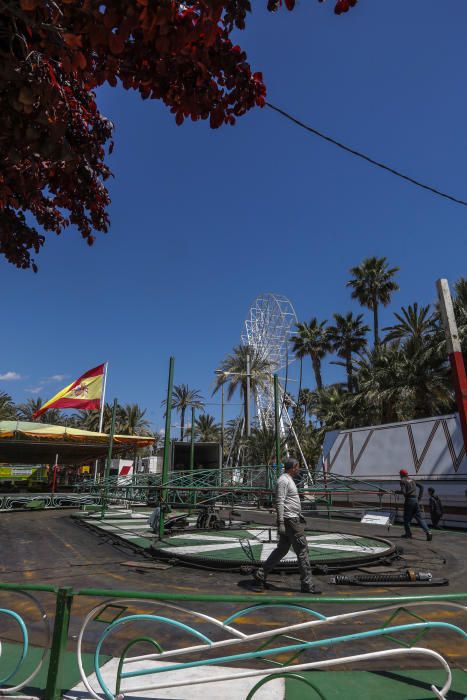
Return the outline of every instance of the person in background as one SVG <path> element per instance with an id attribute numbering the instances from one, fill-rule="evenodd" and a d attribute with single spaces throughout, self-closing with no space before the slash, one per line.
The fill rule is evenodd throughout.
<path id="1" fill-rule="evenodd" d="M 156 507 L 150 515 L 148 522 L 148 524 L 151 529 L 153 533 L 158 534 L 159 532 L 159 527 L 161 515 L 161 506 L 160 502 L 157 502 Z"/>
<path id="2" fill-rule="evenodd" d="M 432 541 L 432 535 L 420 511 L 419 501 L 423 495 L 423 486 L 410 478 L 406 469 L 400 469 L 400 489 L 394 493 L 404 495 L 404 522 L 405 534 L 401 536 L 407 538 L 412 538 L 410 523 L 414 517 L 425 533 L 428 541 Z M 417 488 L 419 493 L 417 494 Z"/>
<path id="3" fill-rule="evenodd" d="M 429 502 L 430 514 L 433 528 L 437 528 L 438 524 L 444 513 L 444 510 L 439 496 L 435 495 L 435 489 L 431 487 L 428 488 L 429 498 Z"/>
<path id="4" fill-rule="evenodd" d="M 253 575 L 255 580 L 260 587 L 264 588 L 268 574 L 288 552 L 291 546 L 296 554 L 300 574 L 301 592 L 321 595 L 321 591 L 313 582 L 304 525 L 306 521 L 302 514 L 299 494 L 294 479 L 300 472 L 300 464 L 295 458 L 284 461 L 284 472 L 277 481 L 276 494 L 277 527 L 279 539 L 276 549 L 272 551 L 263 566 L 255 571 Z"/>

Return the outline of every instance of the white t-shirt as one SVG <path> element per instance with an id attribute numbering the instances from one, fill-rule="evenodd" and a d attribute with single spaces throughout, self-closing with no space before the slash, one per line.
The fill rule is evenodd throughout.
<path id="1" fill-rule="evenodd" d="M 285 518 L 295 518 L 301 516 L 301 505 L 297 487 L 292 477 L 285 473 L 283 473 L 278 479 L 276 487 L 276 505 L 278 520 L 281 521 Z"/>

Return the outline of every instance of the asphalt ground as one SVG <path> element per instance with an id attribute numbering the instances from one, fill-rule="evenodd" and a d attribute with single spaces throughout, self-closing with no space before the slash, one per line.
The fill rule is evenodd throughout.
<path id="1" fill-rule="evenodd" d="M 178 565 L 161 569 L 144 567 L 151 561 L 142 551 L 128 549 L 108 537 L 87 529 L 71 518 L 71 511 L 34 511 L 0 513 L 0 583 L 43 584 L 78 589 L 93 588 L 131 591 L 161 592 L 171 594 L 243 595 L 250 592 L 249 578 L 234 572 L 211 571 Z M 414 540 L 401 540 L 402 528 L 392 528 L 390 533 L 375 526 L 362 526 L 357 523 L 313 520 L 311 524 L 314 530 L 360 533 L 386 537 L 402 548 L 399 559 L 392 565 L 367 570 L 377 572 L 409 567 L 431 571 L 435 577 L 448 577 L 450 586 L 422 588 L 376 586 L 372 587 L 336 586 L 329 583 L 329 576 L 317 576 L 316 580 L 326 596 L 396 596 L 457 593 L 467 592 L 467 532 L 435 531 L 433 541 L 427 542 L 422 532 L 414 527 Z M 434 630 L 420 642 L 446 655 L 453 668 L 463 669 L 467 668 L 467 640 L 443 630 Z M 0 592 L 0 607 L 9 607 L 30 616 L 31 644 L 39 646 L 45 645 L 43 624 L 29 597 L 10 592 Z M 245 615 L 241 620 L 241 629 L 245 632 L 257 631 L 261 628 L 291 624 L 291 610 L 272 606 L 268 611 Z M 92 606 L 101 603 L 103 599 L 75 596 L 69 633 L 69 649 L 73 648 L 82 620 Z M 415 612 L 419 617 L 448 621 L 467 630 L 467 612 L 441 606 L 438 610 L 422 607 Z M 387 647 L 387 640 L 376 638 L 326 648 L 326 654 L 336 657 L 349 653 L 362 653 Z M 300 590 L 298 574 L 271 575 L 272 588 L 266 593 L 283 597 L 285 603 Z M 214 605 L 210 603 L 184 602 L 183 607 L 198 610 L 222 619 L 248 604 L 227 602 Z M 379 606 L 371 603 L 346 605 L 320 602 L 320 598 L 310 598 L 309 606 L 328 615 Z M 357 620 L 332 626 L 332 637 L 366 630 L 373 625 L 380 626 L 386 620 Z M 33 593 L 43 606 L 49 618 L 54 619 L 55 597 L 48 593 Z M 2 627 L 2 639 L 8 642 L 17 641 L 17 631 L 13 624 Z M 391 624 L 403 624 L 414 617 L 401 611 Z M 413 668 L 411 660 L 397 660 L 398 668 Z M 91 652 L 101 628 L 86 641 Z M 144 603 L 137 603 L 131 612 L 143 612 L 148 609 Z M 158 640 L 166 647 L 172 643 L 171 634 Z M 311 659 L 323 657 L 322 647 L 311 653 Z M 120 640 L 116 634 L 115 645 L 125 642 L 123 631 Z M 262 594 L 252 595 L 256 602 L 261 603 Z M 124 565 L 131 560 L 142 567 Z M 108 648 L 106 653 L 114 653 L 119 650 Z M 399 635 L 403 642 L 409 638 Z"/>

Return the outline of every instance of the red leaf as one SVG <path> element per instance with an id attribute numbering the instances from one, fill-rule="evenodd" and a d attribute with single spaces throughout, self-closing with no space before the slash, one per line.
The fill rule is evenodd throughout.
<path id="1" fill-rule="evenodd" d="M 115 55 L 119 55 L 124 51 L 125 45 L 123 38 L 119 34 L 115 34 L 111 33 L 108 40 L 110 51 Z"/>

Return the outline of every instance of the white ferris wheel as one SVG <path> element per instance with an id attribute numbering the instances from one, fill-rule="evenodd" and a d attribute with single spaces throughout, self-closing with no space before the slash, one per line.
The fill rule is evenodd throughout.
<path id="1" fill-rule="evenodd" d="M 297 322 L 297 317 L 292 304 L 285 296 L 271 293 L 265 293 L 258 296 L 253 303 L 249 311 L 248 317 L 245 322 L 245 331 L 242 335 L 242 343 L 252 348 L 260 357 L 269 360 L 271 371 L 271 381 L 255 391 L 256 410 L 259 422 L 262 427 L 274 428 L 274 398 L 273 375 L 281 373 L 280 379 L 284 385 L 287 392 L 291 391 L 286 387 L 290 378 L 290 366 L 295 359 L 291 350 L 290 340 Z M 280 424 L 282 433 L 289 429 L 290 421 L 287 412 L 284 408 L 281 412 Z"/>

